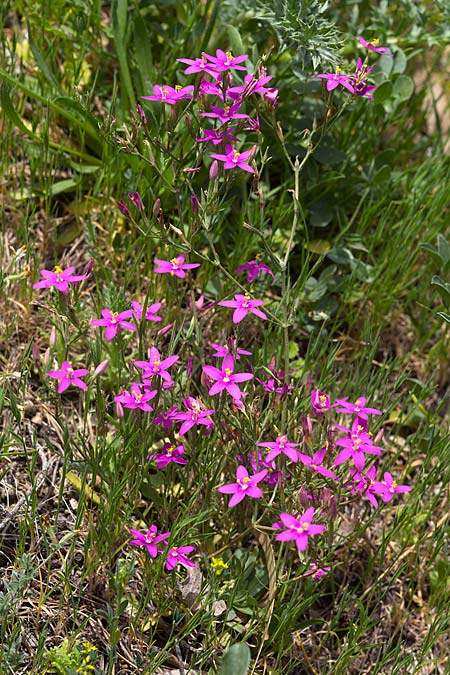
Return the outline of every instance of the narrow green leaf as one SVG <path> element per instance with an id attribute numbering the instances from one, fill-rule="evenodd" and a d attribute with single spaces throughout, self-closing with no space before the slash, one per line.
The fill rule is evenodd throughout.
<path id="1" fill-rule="evenodd" d="M 2 108 L 5 114 L 15 126 L 15 127 L 34 140 L 40 143 L 41 139 L 30 130 L 27 127 L 16 111 L 11 100 L 9 93 L 9 88 L 6 82 L 3 82 L 0 86 L 0 100 Z"/>
<path id="2" fill-rule="evenodd" d="M 38 48 L 34 40 L 31 32 L 31 28 L 29 23 L 27 20 L 28 37 L 31 50 L 35 59 L 36 63 L 45 79 L 50 85 L 53 88 L 57 90 L 61 93 L 63 93 L 63 89 L 53 73 L 52 73 L 39 49 Z"/>
<path id="3" fill-rule="evenodd" d="M 247 644 L 243 643 L 236 643 L 228 648 L 223 658 L 220 673 L 220 675 L 247 675 L 250 664 L 250 656 L 251 658 L 250 650 Z"/>
<path id="4" fill-rule="evenodd" d="M 432 277 L 431 283 L 433 286 L 437 286 L 437 289 L 440 294 L 445 306 L 450 309 L 450 284 L 445 282 L 436 275 Z"/>
<path id="5" fill-rule="evenodd" d="M 112 5 L 112 9 L 113 29 L 115 42 L 122 80 L 128 98 L 132 107 L 136 109 L 136 99 L 130 73 L 127 55 L 126 42 L 126 37 L 128 18 L 128 0 L 113 0 Z"/>

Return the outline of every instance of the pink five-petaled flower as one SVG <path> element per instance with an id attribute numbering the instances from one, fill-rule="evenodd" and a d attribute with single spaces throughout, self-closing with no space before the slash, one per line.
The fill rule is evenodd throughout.
<path id="1" fill-rule="evenodd" d="M 213 427 L 214 423 L 209 416 L 216 412 L 213 409 L 207 410 L 202 402 L 192 397 L 188 397 L 183 400 L 183 404 L 187 410 L 187 412 L 179 412 L 175 413 L 174 418 L 183 422 L 178 432 L 180 436 L 185 435 L 194 425 L 203 425 L 209 427 Z"/>
<path id="2" fill-rule="evenodd" d="M 368 84 L 367 77 L 373 67 L 368 67 L 363 63 L 361 58 L 358 58 L 355 73 L 351 81 L 351 86 L 353 87 L 353 91 L 355 95 L 369 98 L 373 100 L 373 96 L 371 92 L 376 89 L 376 86 Z"/>
<path id="3" fill-rule="evenodd" d="M 204 131 L 205 137 L 196 138 L 196 142 L 211 142 L 215 146 L 228 141 L 237 142 L 238 138 L 232 135 L 233 128 L 226 129 L 225 128 L 211 130 L 205 129 Z"/>
<path id="4" fill-rule="evenodd" d="M 183 445 L 181 444 L 176 447 L 170 443 L 165 443 L 163 447 L 161 452 L 154 454 L 148 456 L 147 459 L 156 460 L 158 470 L 166 467 L 169 463 L 174 462 L 183 465 L 187 464 L 187 461 L 181 458 L 185 451 Z"/>
<path id="5" fill-rule="evenodd" d="M 47 288 L 53 286 L 59 291 L 63 293 L 67 293 L 69 288 L 69 283 L 78 282 L 88 279 L 88 275 L 73 275 L 74 267 L 70 267 L 63 271 L 60 266 L 55 266 L 54 271 L 44 269 L 39 272 L 43 278 L 32 286 L 35 288 Z"/>
<path id="6" fill-rule="evenodd" d="M 199 263 L 184 263 L 185 258 L 183 254 L 180 254 L 169 261 L 154 259 L 155 266 L 154 273 L 168 273 L 182 279 L 186 276 L 185 270 L 201 267 Z"/>
<path id="7" fill-rule="evenodd" d="M 334 461 L 334 465 L 337 466 L 351 458 L 354 463 L 356 468 L 361 472 L 364 468 L 365 460 L 364 453 L 375 455 L 381 455 L 382 448 L 374 445 L 373 444 L 370 434 L 365 431 L 365 427 L 359 423 L 359 417 L 353 423 L 348 436 L 336 440 L 336 445 L 344 447 L 344 449 L 340 451 Z M 344 426 L 340 428 L 346 429 Z"/>
<path id="8" fill-rule="evenodd" d="M 226 154 L 214 154 L 209 155 L 213 158 L 224 162 L 223 169 L 233 169 L 237 167 L 242 169 L 247 172 L 254 173 L 254 169 L 245 161 L 254 155 L 255 146 L 246 152 L 238 152 L 230 145 L 226 145 Z"/>
<path id="9" fill-rule="evenodd" d="M 153 89 L 154 91 L 154 95 L 145 96 L 141 96 L 142 99 L 148 100 L 161 101 L 170 105 L 173 105 L 182 99 L 188 98 L 192 98 L 192 93 L 194 90 L 194 86 L 190 85 L 185 87 L 177 86 L 175 88 L 167 85 L 154 85 Z"/>
<path id="10" fill-rule="evenodd" d="M 375 483 L 376 474 L 377 470 L 375 465 L 372 465 L 364 474 L 358 473 L 356 469 L 349 468 L 349 472 L 353 480 L 353 484 L 345 484 L 353 496 L 357 492 L 363 493 L 374 507 L 374 508 L 378 508 L 378 503 L 373 493 L 373 487 Z"/>
<path id="11" fill-rule="evenodd" d="M 316 561 L 311 561 L 310 567 L 306 574 L 306 575 L 311 576 L 312 579 L 317 580 L 327 575 L 330 570 L 330 566 L 323 567 L 323 568 L 318 566 Z"/>
<path id="12" fill-rule="evenodd" d="M 252 313 L 262 319 L 267 319 L 267 314 L 256 308 L 264 304 L 264 300 L 252 299 L 250 295 L 246 293 L 245 295 L 241 294 L 235 294 L 235 300 L 225 300 L 217 303 L 218 305 L 228 307 L 235 308 L 233 315 L 233 323 L 236 324 L 243 320 L 248 313 Z"/>
<path id="13" fill-rule="evenodd" d="M 356 414 L 363 420 L 367 420 L 369 414 L 374 414 L 379 415 L 384 414 L 380 410 L 372 408 L 365 407 L 366 401 L 366 397 L 359 397 L 355 403 L 350 403 L 345 399 L 337 399 L 336 403 L 338 406 L 337 412 L 341 413 Z"/>
<path id="14" fill-rule="evenodd" d="M 364 38 L 360 37 L 356 39 L 363 47 L 369 51 L 386 55 L 393 56 L 387 47 L 378 47 L 379 40 L 376 38 L 368 42 Z"/>
<path id="15" fill-rule="evenodd" d="M 90 321 L 90 326 L 102 326 L 106 327 L 105 336 L 106 340 L 109 341 L 113 339 L 116 335 L 119 327 L 125 330 L 132 331 L 136 331 L 136 326 L 126 320 L 134 315 L 132 309 L 124 311 L 120 313 L 114 312 L 107 308 L 101 309 L 102 319 L 95 319 Z"/>
<path id="16" fill-rule="evenodd" d="M 159 352 L 157 348 L 151 347 L 149 350 L 149 361 L 135 361 L 133 362 L 135 366 L 143 370 L 142 377 L 144 379 L 150 378 L 155 376 L 159 376 L 167 382 L 172 382 L 172 379 L 167 369 L 171 367 L 175 362 L 179 360 L 179 355 L 174 355 L 162 360 Z"/>
<path id="17" fill-rule="evenodd" d="M 157 543 L 161 542 L 170 537 L 170 531 L 160 535 L 157 535 L 157 527 L 153 525 L 147 530 L 146 534 L 132 528 L 129 528 L 130 533 L 136 538 L 128 542 L 129 544 L 134 546 L 145 547 L 152 558 L 156 558 L 157 554 L 162 552 L 166 549 L 157 549 Z"/>
<path id="18" fill-rule="evenodd" d="M 114 400 L 119 403 L 124 407 L 130 409 L 139 409 L 146 412 L 152 412 L 153 408 L 147 403 L 157 395 L 158 390 L 149 390 L 148 386 L 138 383 L 131 383 L 131 393 L 126 390 L 115 396 L 114 395 Z M 140 390 L 144 387 L 143 391 Z"/>
<path id="19" fill-rule="evenodd" d="M 237 274 L 243 271 L 247 271 L 247 277 L 248 283 L 252 283 L 257 277 L 261 272 L 268 273 L 274 280 L 274 274 L 272 270 L 264 263 L 257 260 L 252 260 L 248 262 L 239 266 L 236 270 Z"/>
<path id="20" fill-rule="evenodd" d="M 227 354 L 224 358 L 221 369 L 208 365 L 202 367 L 204 373 L 211 379 L 216 381 L 209 390 L 209 395 L 213 396 L 225 389 L 235 400 L 239 400 L 242 395 L 237 383 L 246 381 L 253 378 L 253 374 L 249 373 L 234 373 L 234 360 L 231 354 Z"/>
<path id="21" fill-rule="evenodd" d="M 201 54 L 203 55 L 199 58 L 192 59 L 182 58 L 178 58 L 177 61 L 188 65 L 184 72 L 186 74 L 191 74 L 201 72 L 205 72 L 211 75 L 215 76 L 217 72 L 213 65 L 207 60 L 205 52 Z"/>
<path id="22" fill-rule="evenodd" d="M 162 318 L 154 313 L 158 312 L 162 305 L 158 302 L 152 304 L 147 307 L 146 312 L 144 316 L 145 320 L 158 322 L 162 320 Z M 138 320 L 142 320 L 143 312 L 143 306 L 136 301 L 132 301 L 132 306 L 134 317 Z"/>
<path id="23" fill-rule="evenodd" d="M 195 546 L 183 546 L 179 547 L 174 547 L 170 548 L 168 552 L 168 556 L 166 561 L 165 566 L 167 570 L 173 570 L 178 563 L 186 567 L 196 567 L 196 564 L 188 558 L 187 558 L 185 554 L 188 554 L 195 550 Z"/>
<path id="24" fill-rule="evenodd" d="M 204 117 L 216 118 L 220 120 L 222 124 L 228 123 L 230 120 L 237 119 L 248 119 L 250 115 L 243 113 L 239 113 L 240 104 L 239 102 L 230 106 L 226 105 L 222 108 L 215 106 L 211 106 L 211 110 L 214 112 L 206 112 L 199 114 Z"/>
<path id="25" fill-rule="evenodd" d="M 299 461 L 315 472 L 329 478 L 336 479 L 336 475 L 331 471 L 322 465 L 322 463 L 327 451 L 327 447 L 323 447 L 314 454 L 312 458 L 302 453 L 297 452 L 297 457 Z"/>
<path id="26" fill-rule="evenodd" d="M 226 494 L 233 494 L 227 506 L 231 508 L 241 502 L 245 497 L 260 498 L 263 496 L 262 490 L 257 486 L 257 483 L 264 479 L 267 474 L 267 468 L 251 476 L 249 476 L 246 468 L 242 465 L 237 467 L 236 476 L 237 482 L 221 486 L 217 488 L 219 492 Z"/>
<path id="27" fill-rule="evenodd" d="M 295 448 L 302 444 L 298 443 L 290 443 L 285 435 L 282 435 L 277 437 L 275 442 L 265 442 L 256 444 L 260 447 L 272 448 L 270 452 L 267 455 L 265 459 L 270 462 L 277 456 L 282 453 L 294 462 L 298 462 L 298 453 Z"/>
<path id="28" fill-rule="evenodd" d="M 400 493 L 409 492 L 412 490 L 412 486 L 399 485 L 394 481 L 392 475 L 388 472 L 384 472 L 384 481 L 374 481 L 372 485 L 372 492 L 381 496 L 382 500 L 386 502 L 390 501 L 395 493 Z"/>
<path id="29" fill-rule="evenodd" d="M 89 370 L 85 369 L 74 369 L 70 361 L 63 361 L 60 370 L 51 371 L 47 373 L 47 376 L 60 380 L 58 387 L 58 393 L 62 393 L 70 387 L 71 384 L 83 390 L 87 390 L 87 384 L 80 378 L 89 374 Z"/>
<path id="30" fill-rule="evenodd" d="M 210 346 L 215 350 L 214 357 L 218 358 L 222 358 L 230 353 L 235 355 L 236 360 L 240 360 L 241 355 L 250 355 L 253 353 L 247 350 L 241 349 L 231 345 L 227 343 L 223 345 L 221 345 L 214 343 L 210 343 Z M 231 339 L 234 340 L 234 338 Z"/>
<path id="31" fill-rule="evenodd" d="M 355 90 L 350 82 L 352 80 L 352 76 L 348 75 L 342 73 L 341 69 L 337 66 L 335 74 L 315 74 L 311 77 L 319 78 L 327 80 L 327 91 L 333 91 L 339 84 L 345 88 L 353 94 Z"/>
<path id="32" fill-rule="evenodd" d="M 315 415 L 321 415 L 327 410 L 331 408 L 336 407 L 337 404 L 331 404 L 329 396 L 325 394 L 319 390 L 316 389 L 311 391 L 311 404 Z"/>
<path id="33" fill-rule="evenodd" d="M 314 507 L 309 507 L 302 516 L 298 519 L 288 513 L 282 512 L 280 516 L 282 523 L 287 529 L 276 535 L 275 539 L 279 541 L 286 541 L 295 540 L 296 547 L 300 551 L 305 551 L 308 544 L 308 537 L 322 533 L 326 528 L 325 526 L 313 524 L 312 520 L 314 516 Z M 281 523 L 274 523 L 272 527 L 280 528 Z"/>
<path id="34" fill-rule="evenodd" d="M 218 72 L 225 71 L 229 69 L 242 70 L 247 70 L 247 68 L 243 66 L 237 65 L 245 61 L 248 57 L 247 53 L 239 56 L 235 57 L 234 58 L 231 52 L 225 52 L 217 48 L 215 57 L 207 54 L 203 54 L 213 65 L 214 70 Z"/>

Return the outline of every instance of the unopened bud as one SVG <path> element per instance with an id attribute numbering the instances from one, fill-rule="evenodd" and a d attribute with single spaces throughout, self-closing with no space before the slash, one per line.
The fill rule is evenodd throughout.
<path id="1" fill-rule="evenodd" d="M 94 372 L 94 376 L 99 376 L 103 374 L 106 370 L 110 361 L 107 359 L 101 362 L 96 368 Z"/>
<path id="2" fill-rule="evenodd" d="M 186 370 L 188 378 L 191 378 L 192 376 L 193 365 L 193 361 L 192 357 L 188 357 L 187 361 L 187 365 Z"/>
<path id="3" fill-rule="evenodd" d="M 157 198 L 154 203 L 152 211 L 153 218 L 157 219 L 159 216 L 161 208 L 161 202 L 160 198 Z"/>
<path id="4" fill-rule="evenodd" d="M 384 429 L 380 429 L 377 433 L 374 440 L 374 443 L 377 444 L 383 439 L 384 433 Z"/>
<path id="5" fill-rule="evenodd" d="M 138 104 L 136 109 L 142 123 L 142 124 L 146 125 L 147 122 L 145 114 L 143 109 L 141 105 L 139 104 Z"/>
<path id="6" fill-rule="evenodd" d="M 52 326 L 50 333 L 49 340 L 49 344 L 50 346 L 54 346 L 56 342 L 56 330 L 55 326 Z"/>
<path id="7" fill-rule="evenodd" d="M 117 203 L 117 205 L 122 214 L 126 217 L 130 217 L 130 212 L 127 206 L 123 200 L 119 200 Z"/>
<path id="8" fill-rule="evenodd" d="M 43 361 L 44 365 L 47 367 L 49 363 L 50 359 L 50 348 L 47 348 L 44 354 Z M 39 350 L 37 346 L 33 345 L 32 351 L 33 357 L 37 362 L 39 359 Z"/>
<path id="9" fill-rule="evenodd" d="M 137 191 L 133 193 L 128 193 L 128 197 L 132 202 L 136 208 L 137 210 L 142 211 L 144 210 L 144 205 L 141 198 L 140 194 Z"/>
<path id="10" fill-rule="evenodd" d="M 281 142 L 284 143 L 284 135 L 281 126 L 279 122 L 277 122 L 277 134 Z"/>
<path id="11" fill-rule="evenodd" d="M 197 215 L 199 211 L 199 202 L 197 197 L 194 192 L 191 196 L 191 204 L 192 212 L 195 214 L 193 215 Z"/>
<path id="12" fill-rule="evenodd" d="M 91 257 L 86 264 L 85 268 L 84 269 L 83 274 L 86 276 L 90 275 L 91 272 L 94 264 L 94 259 L 95 258 Z"/>
<path id="13" fill-rule="evenodd" d="M 117 417 L 124 417 L 124 410 L 122 404 L 118 401 L 116 399 L 115 403 L 116 413 Z"/>
<path id="14" fill-rule="evenodd" d="M 312 433 L 312 423 L 311 418 L 308 414 L 307 416 L 302 417 L 301 424 L 302 422 L 302 429 L 303 435 L 306 440 L 310 440 Z"/>
<path id="15" fill-rule="evenodd" d="M 211 181 L 215 180 L 218 174 L 218 161 L 214 160 L 211 165 L 210 168 L 209 173 L 209 177 Z"/>
<path id="16" fill-rule="evenodd" d="M 167 334 L 172 328 L 172 324 L 168 324 L 158 331 L 157 335 L 159 336 L 163 336 Z"/>

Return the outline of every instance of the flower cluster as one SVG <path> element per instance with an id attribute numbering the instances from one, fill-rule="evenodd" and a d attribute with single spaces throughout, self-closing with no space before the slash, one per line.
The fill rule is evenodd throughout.
<path id="1" fill-rule="evenodd" d="M 328 91 L 332 91 L 340 85 L 354 95 L 368 98 L 373 100 L 373 92 L 377 86 L 369 84 L 368 79 L 369 74 L 373 70 L 373 66 L 368 66 L 366 62 L 363 62 L 361 58 L 358 58 L 354 74 L 351 75 L 343 73 L 340 67 L 337 67 L 335 73 L 325 73 L 312 75 L 314 77 L 323 79 L 327 81 L 326 87 Z M 390 56 L 392 55 L 386 47 L 378 47 L 378 40 L 376 39 L 368 43 L 362 38 L 357 38 L 357 41 L 370 52 L 378 53 Z"/>
<path id="2" fill-rule="evenodd" d="M 259 117 L 252 119 L 243 109 L 244 104 L 253 94 L 259 94 L 271 105 L 276 105 L 278 90 L 266 86 L 272 78 L 263 68 L 255 75 L 250 74 L 243 64 L 248 58 L 247 53 L 236 57 L 218 48 L 215 55 L 204 53 L 195 59 L 179 58 L 178 61 L 186 65 L 185 75 L 201 74 L 202 78 L 197 89 L 192 85 L 184 86 L 154 85 L 153 94 L 141 98 L 152 101 L 160 101 L 169 105 L 174 105 L 185 99 L 192 99 L 195 95 L 204 103 L 207 96 L 213 96 L 217 105 L 211 104 L 210 109 L 200 113 L 201 118 L 208 118 L 218 125 L 212 129 L 204 128 L 202 136 L 196 138 L 196 142 L 224 147 L 225 152 L 211 153 L 210 157 L 222 163 L 224 170 L 239 168 L 249 173 L 254 173 L 255 169 L 251 163 L 256 151 L 256 145 L 244 151 L 239 146 L 239 133 L 248 130 L 259 131 Z M 235 72 L 245 73 L 242 83 L 235 84 Z M 236 126 L 230 127 L 230 122 Z"/>
<path id="3" fill-rule="evenodd" d="M 195 563 L 186 556 L 195 550 L 195 546 L 180 546 L 167 548 L 167 540 L 171 536 L 171 532 L 166 532 L 157 536 L 157 527 L 153 525 L 144 533 L 132 528 L 129 528 L 130 533 L 133 535 L 134 539 L 130 540 L 129 544 L 135 546 L 144 547 L 152 558 L 156 558 L 161 553 L 166 556 L 165 566 L 168 571 L 172 570 L 179 564 L 186 567 L 196 567 Z M 159 543 L 164 548 L 158 548 Z"/>

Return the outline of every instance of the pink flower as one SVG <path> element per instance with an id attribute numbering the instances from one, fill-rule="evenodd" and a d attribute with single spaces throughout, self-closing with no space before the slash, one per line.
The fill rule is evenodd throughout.
<path id="1" fill-rule="evenodd" d="M 161 469 L 165 467 L 172 462 L 183 465 L 187 464 L 187 461 L 181 458 L 185 451 L 183 445 L 175 446 L 169 443 L 165 443 L 162 452 L 150 455 L 147 458 L 151 460 L 156 460 L 157 464 L 157 470 Z"/>
<path id="2" fill-rule="evenodd" d="M 330 397 L 319 390 L 316 389 L 311 391 L 311 402 L 313 410 L 316 415 L 322 415 L 325 411 L 337 406 L 338 404 L 336 403 L 332 405 L 330 401 Z"/>
<path id="3" fill-rule="evenodd" d="M 255 93 L 259 93 L 263 94 L 269 91 L 264 85 L 268 83 L 272 78 L 272 76 L 265 76 L 258 78 L 251 74 L 244 76 L 244 85 L 228 88 L 227 92 L 227 96 L 233 99 L 243 99 Z"/>
<path id="4" fill-rule="evenodd" d="M 221 486 L 217 488 L 219 492 L 226 494 L 233 494 L 227 506 L 231 508 L 241 502 L 246 497 L 257 498 L 261 498 L 263 494 L 261 489 L 257 487 L 257 483 L 264 479 L 267 473 L 267 468 L 251 476 L 249 476 L 246 468 L 241 464 L 237 469 L 236 474 L 237 482 Z"/>
<path id="5" fill-rule="evenodd" d="M 235 356 L 236 360 L 240 360 L 241 355 L 251 355 L 253 352 L 244 349 L 236 348 L 236 346 L 231 345 L 227 342 L 225 345 L 221 345 L 214 343 L 210 343 L 210 346 L 215 350 L 214 357 L 219 358 L 225 357 L 226 355 L 230 353 Z M 235 342 L 234 338 L 230 338 L 229 341 L 233 340 Z"/>
<path id="6" fill-rule="evenodd" d="M 353 479 L 353 484 L 346 484 L 346 486 L 349 490 L 351 495 L 355 495 L 357 491 L 363 493 L 370 502 L 374 508 L 378 508 L 378 503 L 373 493 L 373 487 L 375 483 L 376 473 L 376 466 L 372 465 L 364 474 L 358 472 L 354 469 L 350 468 L 349 471 Z"/>
<path id="7" fill-rule="evenodd" d="M 241 294 L 235 294 L 235 300 L 227 300 L 216 303 L 221 306 L 236 308 L 233 314 L 233 323 L 236 324 L 243 320 L 248 313 L 252 313 L 262 319 L 267 319 L 267 314 L 256 308 L 264 304 L 264 300 L 251 299 L 250 295 L 246 293 L 245 295 Z"/>
<path id="8" fill-rule="evenodd" d="M 372 91 L 376 89 L 376 86 L 370 85 L 368 84 L 367 77 L 373 67 L 367 67 L 367 65 L 363 64 L 362 59 L 358 58 L 355 73 L 351 81 L 351 85 L 353 88 L 355 95 L 368 98 L 373 99 Z"/>
<path id="9" fill-rule="evenodd" d="M 328 574 L 330 570 L 330 566 L 323 567 L 319 567 L 315 561 L 311 561 L 309 570 L 306 573 L 306 575 L 311 576 L 312 579 L 317 580 Z"/>
<path id="10" fill-rule="evenodd" d="M 148 306 L 146 310 L 145 317 L 146 321 L 153 321 L 158 322 L 162 320 L 162 318 L 154 313 L 161 309 L 162 304 L 157 302 Z M 138 321 L 142 320 L 143 306 L 139 303 L 135 301 L 132 301 L 132 305 L 134 316 Z"/>
<path id="11" fill-rule="evenodd" d="M 146 96 L 141 96 L 142 99 L 149 100 L 161 101 L 170 105 L 173 105 L 182 99 L 188 98 L 192 98 L 192 93 L 194 90 L 194 86 L 190 85 L 185 87 L 178 86 L 174 88 L 167 85 L 154 85 L 153 89 L 154 91 L 154 95 Z"/>
<path id="12" fill-rule="evenodd" d="M 143 370 L 142 377 L 144 380 L 155 376 L 159 376 L 167 382 L 172 382 L 172 378 L 167 369 L 171 367 L 175 362 L 179 360 L 179 355 L 174 355 L 162 360 L 159 351 L 154 347 L 149 348 L 149 361 L 134 361 L 134 365 Z"/>
<path id="13" fill-rule="evenodd" d="M 239 119 L 246 119 L 250 117 L 247 114 L 238 112 L 241 104 L 239 102 L 230 106 L 226 105 L 222 108 L 215 106 L 211 106 L 211 110 L 214 112 L 206 112 L 200 113 L 200 116 L 214 118 L 216 118 L 220 120 L 222 124 L 228 123 L 230 120 Z"/>
<path id="14" fill-rule="evenodd" d="M 85 369 L 74 369 L 70 361 L 63 361 L 60 370 L 51 371 L 47 373 L 47 376 L 60 380 L 58 387 L 58 393 L 62 393 L 70 387 L 71 384 L 83 390 L 87 390 L 87 385 L 81 378 L 89 374 L 89 370 Z"/>
<path id="15" fill-rule="evenodd" d="M 54 271 L 46 270 L 41 270 L 40 273 L 43 279 L 34 284 L 32 288 L 47 288 L 53 286 L 59 291 L 63 293 L 67 293 L 69 288 L 69 283 L 79 282 L 88 278 L 88 275 L 73 275 L 74 267 L 70 267 L 63 271 L 59 266 L 55 266 Z"/>
<path id="16" fill-rule="evenodd" d="M 248 262 L 239 266 L 236 270 L 237 274 L 243 271 L 247 271 L 247 277 L 248 283 L 252 283 L 257 277 L 261 272 L 268 273 L 274 280 L 274 274 L 270 268 L 264 263 L 257 260 L 252 260 Z"/>
<path id="17" fill-rule="evenodd" d="M 139 409 L 146 412 L 150 412 L 154 409 L 147 403 L 157 395 L 158 390 L 149 390 L 149 387 L 138 383 L 131 383 L 131 392 L 125 391 L 115 396 L 114 395 L 114 400 L 120 403 L 123 407 L 131 409 Z M 144 387 L 144 391 L 140 392 L 142 387 Z"/>
<path id="18" fill-rule="evenodd" d="M 372 488 L 373 493 L 381 495 L 383 502 L 387 502 L 390 501 L 395 493 L 400 493 L 409 492 L 412 490 L 412 486 L 399 485 L 394 481 L 392 475 L 388 472 L 384 472 L 384 481 L 374 481 Z"/>
<path id="19" fill-rule="evenodd" d="M 168 556 L 165 565 L 166 569 L 170 571 L 174 569 L 178 563 L 186 567 L 196 567 L 196 564 L 184 555 L 190 553 L 195 550 L 195 546 L 182 546 L 180 547 L 174 547 L 170 548 L 168 552 Z"/>
<path id="20" fill-rule="evenodd" d="M 336 445 L 341 446 L 344 448 L 337 456 L 334 461 L 334 465 L 337 466 L 352 458 L 356 468 L 361 472 L 364 468 L 365 460 L 364 453 L 375 455 L 381 455 L 382 448 L 374 445 L 371 436 L 365 431 L 365 427 L 359 423 L 359 417 L 353 423 L 350 431 L 344 427 L 339 427 L 349 432 L 348 436 L 343 438 L 339 438 L 335 441 Z"/>
<path id="21" fill-rule="evenodd" d="M 367 420 L 369 414 L 382 415 L 382 411 L 372 408 L 365 407 L 366 401 L 366 397 L 359 397 L 355 403 L 350 403 L 345 399 L 337 399 L 336 404 L 338 405 L 337 412 L 342 413 L 352 414 L 356 414 L 363 420 Z"/>
<path id="22" fill-rule="evenodd" d="M 331 471 L 322 465 L 325 456 L 327 451 L 326 446 L 315 453 L 312 458 L 302 453 L 298 452 L 297 453 L 298 460 L 315 472 L 329 478 L 336 479 L 336 475 Z"/>
<path id="23" fill-rule="evenodd" d="M 156 545 L 157 543 L 161 542 L 170 537 L 170 532 L 159 535 L 157 535 L 157 526 L 152 525 L 145 534 L 132 528 L 129 528 L 130 533 L 136 538 L 129 541 L 129 544 L 134 546 L 145 547 L 152 558 L 156 558 L 157 554 L 162 552 L 166 549 L 158 549 Z"/>
<path id="24" fill-rule="evenodd" d="M 289 541 L 294 540 L 298 551 L 305 551 L 308 545 L 308 537 L 322 533 L 326 528 L 325 526 L 313 524 L 312 520 L 314 516 L 314 508 L 310 507 L 305 512 L 303 516 L 298 519 L 291 515 L 284 512 L 280 514 L 281 521 L 287 529 L 276 535 L 275 539 L 279 541 Z M 274 523 L 272 527 L 279 527 L 280 523 Z"/>
<path id="25" fill-rule="evenodd" d="M 211 379 L 216 381 L 209 390 L 209 395 L 213 396 L 225 389 L 234 399 L 239 400 L 242 395 L 237 383 L 249 380 L 253 378 L 252 373 L 234 373 L 234 361 L 231 354 L 227 354 L 224 359 L 222 365 L 222 369 L 207 365 L 202 366 L 203 372 Z"/>
<path id="26" fill-rule="evenodd" d="M 213 65 L 214 70 L 220 72 L 225 71 L 230 69 L 241 70 L 248 70 L 245 67 L 238 65 L 247 59 L 249 55 L 245 54 L 234 58 L 231 52 L 225 52 L 219 49 L 217 49 L 215 57 L 207 54 L 204 55 Z"/>
<path id="27" fill-rule="evenodd" d="M 355 38 L 361 45 L 369 51 L 387 55 L 393 56 L 387 47 L 377 47 L 379 41 L 378 39 L 374 39 L 367 43 L 364 38 L 360 37 L 361 38 Z"/>
<path id="28" fill-rule="evenodd" d="M 153 273 L 168 273 L 176 276 L 179 278 L 183 278 L 186 276 L 185 271 L 191 269 L 195 268 L 200 267 L 200 263 L 184 263 L 185 256 L 181 254 L 176 257 L 168 261 L 157 259 L 153 259 L 156 266 Z"/>
<path id="29" fill-rule="evenodd" d="M 179 411 L 176 406 L 173 406 L 168 409 L 164 411 L 160 411 L 154 419 L 153 424 L 157 425 L 162 424 L 164 428 L 169 428 L 173 425 L 176 420 L 175 414 Z"/>
<path id="30" fill-rule="evenodd" d="M 219 145 L 228 141 L 231 142 L 236 142 L 238 141 L 237 137 L 233 136 L 232 133 L 235 130 L 232 128 L 226 129 L 223 128 L 211 130 L 205 129 L 204 131 L 205 137 L 196 138 L 196 142 L 211 142 L 214 146 Z"/>
<path id="31" fill-rule="evenodd" d="M 243 152 L 236 151 L 231 145 L 226 145 L 226 154 L 210 154 L 211 157 L 224 162 L 223 168 L 227 170 L 238 167 L 250 173 L 254 173 L 254 169 L 245 161 L 252 157 L 256 146 L 255 146 L 250 150 Z"/>
<path id="32" fill-rule="evenodd" d="M 205 72 L 211 75 L 215 76 L 217 71 L 212 64 L 207 61 L 206 54 L 203 52 L 201 58 L 190 59 L 184 58 L 178 58 L 177 61 L 188 64 L 188 68 L 185 69 L 184 74 L 192 74 L 200 72 Z"/>
<path id="33" fill-rule="evenodd" d="M 95 319 L 90 321 L 90 326 L 105 326 L 106 328 L 105 336 L 107 341 L 112 340 L 116 335 L 119 327 L 125 330 L 132 331 L 136 331 L 136 326 L 125 320 L 133 316 L 133 310 L 127 310 L 120 313 L 114 312 L 107 308 L 101 309 L 102 319 Z"/>
<path id="34" fill-rule="evenodd" d="M 352 84 L 349 82 L 352 80 L 352 76 L 343 74 L 341 70 L 338 66 L 334 74 L 315 74 L 311 77 L 320 78 L 327 80 L 327 91 L 331 91 L 335 89 L 338 85 L 342 86 L 352 93 L 355 93 Z"/>
<path id="35" fill-rule="evenodd" d="M 185 435 L 194 425 L 203 425 L 209 427 L 213 427 L 215 423 L 211 420 L 210 415 L 214 414 L 215 410 L 207 410 L 203 403 L 197 399 L 192 397 L 188 397 L 183 400 L 183 404 L 187 410 L 187 412 L 177 412 L 174 416 L 174 418 L 183 422 L 178 432 L 180 436 Z"/>
<path id="36" fill-rule="evenodd" d="M 282 453 L 286 455 L 290 459 L 294 462 L 298 462 L 298 453 L 295 448 L 302 444 L 298 443 L 290 443 L 285 435 L 282 435 L 277 437 L 275 442 L 271 442 L 257 443 L 258 447 L 267 447 L 272 449 L 266 457 L 266 461 L 271 461 L 277 456 Z"/>
<path id="37" fill-rule="evenodd" d="M 132 193 L 128 192 L 128 197 L 138 211 L 144 211 L 144 205 L 141 197 L 139 192 L 135 191 L 137 192 Z"/>

